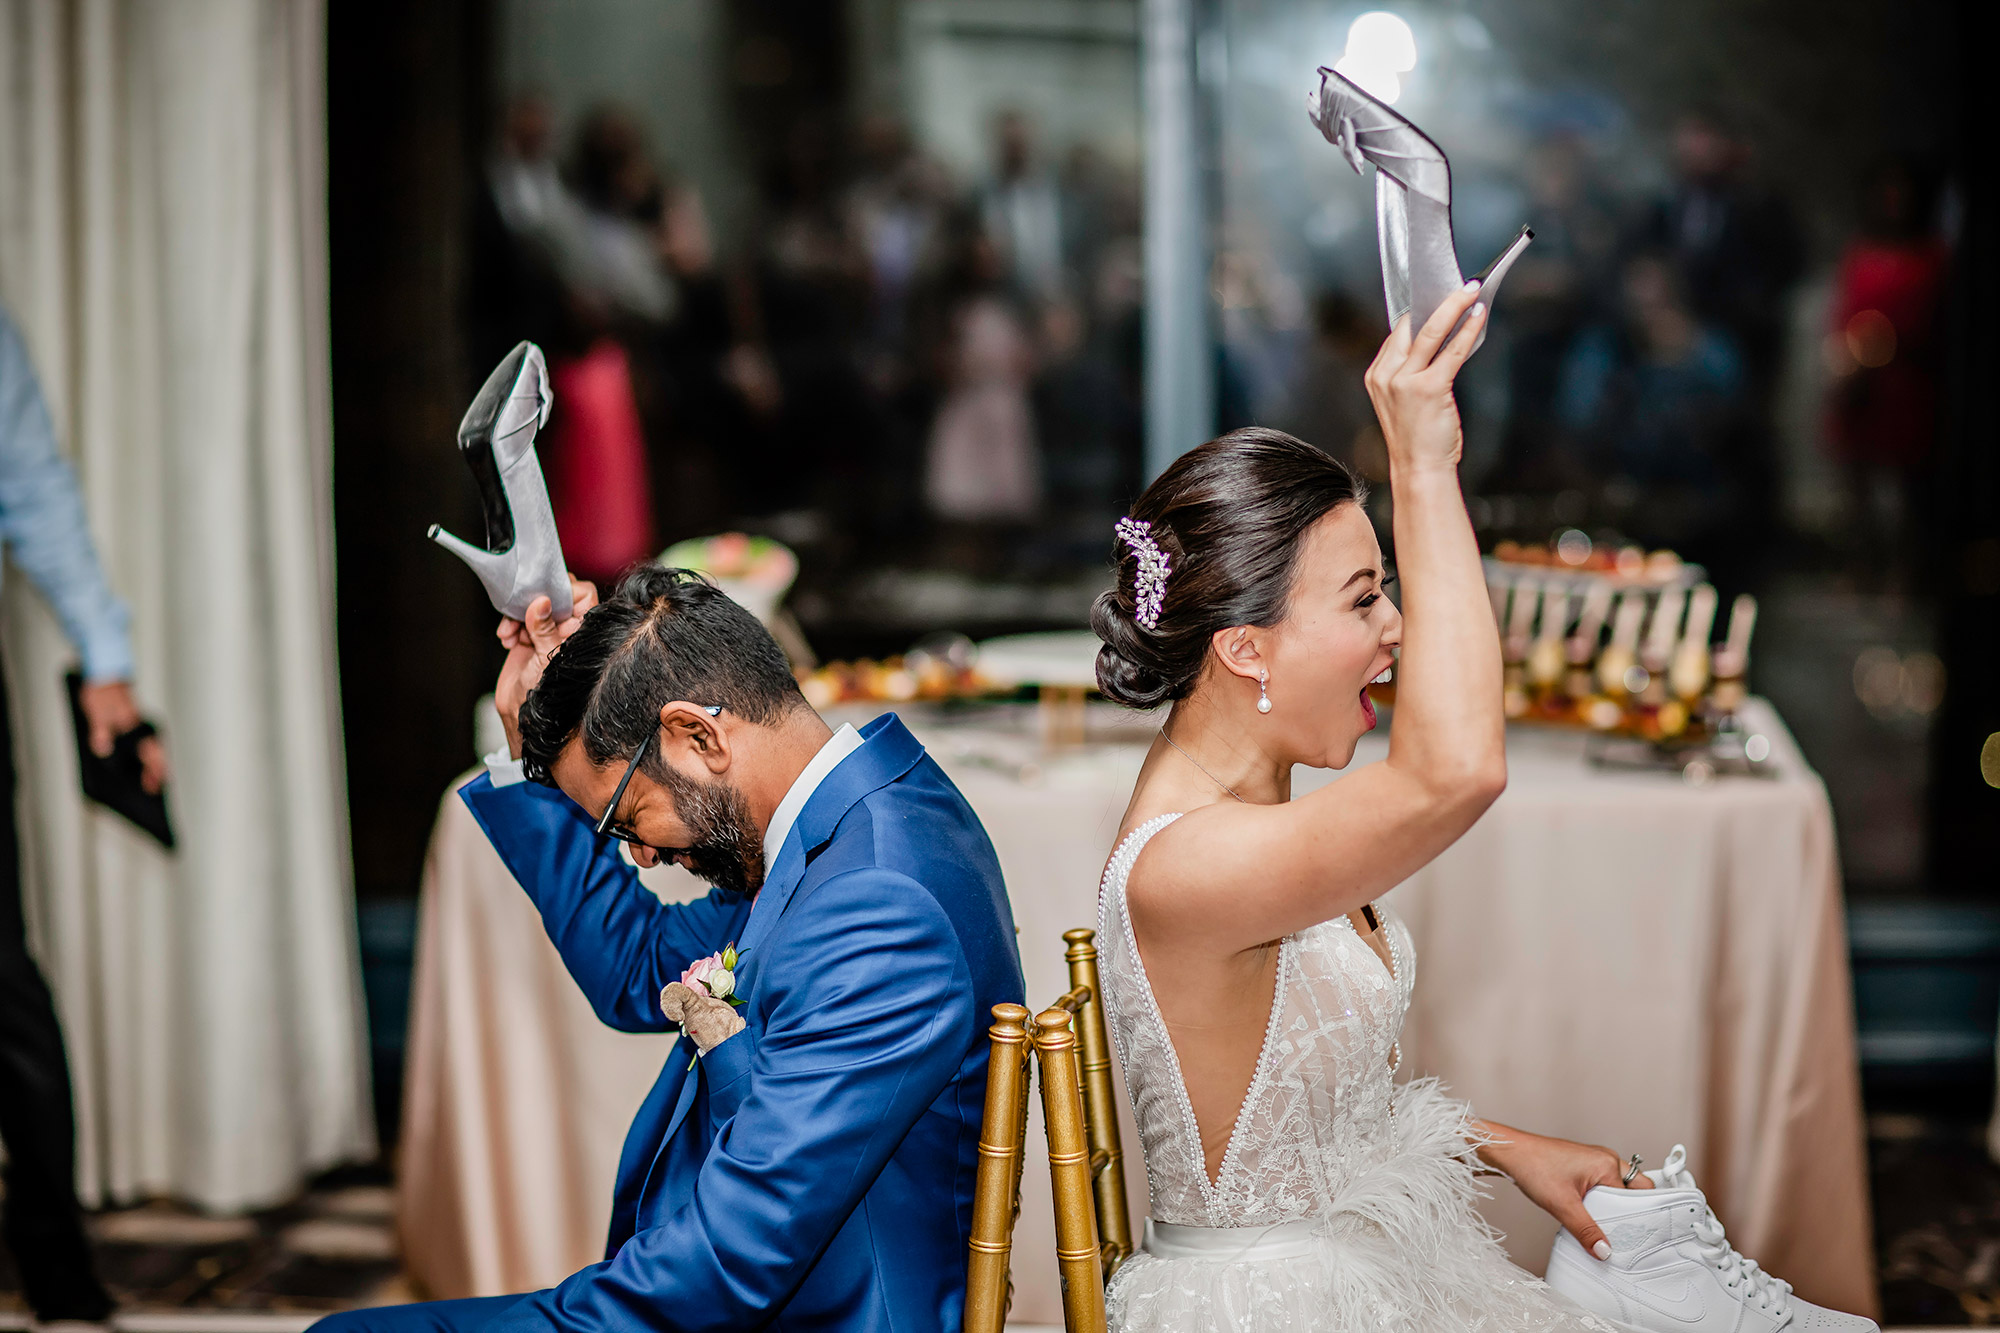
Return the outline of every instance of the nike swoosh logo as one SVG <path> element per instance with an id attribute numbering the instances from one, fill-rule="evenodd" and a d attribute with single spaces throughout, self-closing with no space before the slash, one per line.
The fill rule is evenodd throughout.
<path id="1" fill-rule="evenodd" d="M 1671 1296 L 1642 1281 L 1633 1279 L 1631 1295 L 1641 1303 L 1658 1313 L 1680 1322 L 1697 1323 L 1703 1320 L 1706 1314 L 1706 1303 L 1696 1283 L 1684 1278 L 1679 1283 L 1678 1292 Z"/>

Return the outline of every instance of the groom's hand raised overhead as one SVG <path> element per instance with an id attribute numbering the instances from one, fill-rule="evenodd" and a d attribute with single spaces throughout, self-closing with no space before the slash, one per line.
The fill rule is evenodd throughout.
<path id="1" fill-rule="evenodd" d="M 495 705 L 506 731 L 510 752 L 517 760 L 521 754 L 517 715 L 529 692 L 538 684 L 551 654 L 581 626 L 585 614 L 599 602 L 595 583 L 580 580 L 570 577 L 573 605 L 571 616 L 559 622 L 554 618 L 551 600 L 546 596 L 538 597 L 527 607 L 525 622 L 503 617 L 495 633 L 508 654 L 495 689 Z"/>

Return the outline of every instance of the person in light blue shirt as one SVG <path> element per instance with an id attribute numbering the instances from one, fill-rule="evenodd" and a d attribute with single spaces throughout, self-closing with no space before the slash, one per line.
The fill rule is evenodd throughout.
<path id="1" fill-rule="evenodd" d="M 22 907 L 12 741 L 4 670 L 0 670 L 0 1134 L 7 1152 L 0 1231 L 12 1251 L 31 1310 L 44 1325 L 61 1320 L 104 1321 L 113 1304 L 98 1278 L 74 1189 L 74 1132 L 71 1088 L 60 1027 L 45 980 L 27 948 Z M 132 690 L 133 660 L 126 608 L 109 589 L 90 536 L 76 478 L 57 446 L 49 413 L 23 341 L 4 308 L 0 308 L 0 547 L 50 603 L 80 655 L 85 684 L 81 698 L 95 752 L 108 755 L 116 738 L 141 722 Z M 167 777 L 165 751 L 155 737 L 140 744 L 146 788 L 157 792 Z"/>

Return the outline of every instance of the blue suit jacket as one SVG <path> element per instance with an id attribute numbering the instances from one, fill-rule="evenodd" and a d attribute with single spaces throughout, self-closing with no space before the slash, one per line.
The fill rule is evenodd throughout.
<path id="1" fill-rule="evenodd" d="M 1024 988 L 1009 904 L 991 843 L 966 801 L 893 714 L 866 727 L 863 744 L 829 774 L 802 810 L 753 905 L 717 892 L 689 905 L 662 906 L 579 807 L 555 790 L 527 783 L 496 788 L 483 776 L 464 787 L 462 797 L 539 911 L 569 970 L 605 1023 L 625 1031 L 668 1031 L 658 994 L 691 961 L 737 941 L 745 1029 L 690 1066 L 691 1049 L 678 1043 L 630 1128 L 620 1164 L 605 1260 L 511 1306 L 496 1323 L 509 1329 L 574 1331 L 791 1329 L 930 1330 L 959 1328 L 992 1004 L 1022 1001 Z"/>

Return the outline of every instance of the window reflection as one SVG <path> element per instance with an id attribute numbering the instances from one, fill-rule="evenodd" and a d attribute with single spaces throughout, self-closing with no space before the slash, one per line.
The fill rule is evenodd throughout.
<path id="1" fill-rule="evenodd" d="M 822 655 L 901 652 L 920 633 L 945 628 L 981 633 L 1080 623 L 1101 578 L 1109 525 L 1140 483 L 1141 307 L 1137 5 L 1124 0 L 1045 4 L 878 1 L 846 7 L 758 3 L 511 0 L 500 7 L 496 79 L 503 94 L 475 227 L 472 341 L 482 360 L 528 335 L 548 348 L 559 399 L 544 459 L 572 563 L 598 579 L 680 540 L 736 529 L 775 536 L 802 556 L 793 607 Z"/>
<path id="2" fill-rule="evenodd" d="M 1280 424 L 1381 481 L 1387 465 L 1357 378 L 1385 331 L 1370 182 L 1357 176 L 1300 113 L 1313 65 L 1345 60 L 1450 154 L 1457 253 L 1469 268 L 1497 252 L 1524 219 L 1537 235 L 1498 293 L 1488 341 L 1459 377 L 1469 508 L 1487 550 L 1546 545 L 1568 530 L 1606 550 L 1667 548 L 1704 567 L 1725 598 L 1753 592 L 1764 606 L 1755 689 L 1772 695 L 1830 785 L 1850 880 L 1867 890 L 1909 889 L 1926 873 L 1924 793 L 1930 731 L 1904 697 L 1938 708 L 1941 673 L 1895 665 L 1933 662 L 1936 553 L 1943 538 L 1934 473 L 1942 364 L 1939 295 L 1951 266 L 1951 196 L 1916 146 L 1940 142 L 1951 103 L 1939 92 L 1904 99 L 1892 118 L 1872 99 L 1826 101 L 1828 88 L 1889 85 L 1924 64 L 1920 27 L 1870 35 L 1830 26 L 1814 33 L 1810 57 L 1775 63 L 1776 30 L 1726 4 L 1614 9 L 1580 3 L 1483 5 L 1475 15 L 1424 2 L 1371 11 L 1278 0 L 1217 0 L 1204 44 L 1226 54 L 1224 75 L 1206 80 L 1217 186 L 1210 281 L 1218 333 L 1218 425 Z M 1393 498 L 1377 486 L 1378 522 Z"/>

